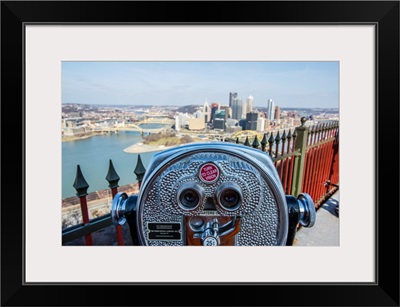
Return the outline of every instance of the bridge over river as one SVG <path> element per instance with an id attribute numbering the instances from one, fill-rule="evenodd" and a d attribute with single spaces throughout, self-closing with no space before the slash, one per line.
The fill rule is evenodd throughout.
<path id="1" fill-rule="evenodd" d="M 98 132 L 111 133 L 117 133 L 120 131 L 138 131 L 142 134 L 147 133 L 157 133 L 165 130 L 175 123 L 175 119 L 156 117 L 150 117 L 141 121 L 133 123 L 126 124 L 122 126 L 112 127 L 99 127 L 94 130 Z M 151 126 L 152 124 L 163 125 L 162 127 L 156 128 L 146 128 L 147 125 Z"/>

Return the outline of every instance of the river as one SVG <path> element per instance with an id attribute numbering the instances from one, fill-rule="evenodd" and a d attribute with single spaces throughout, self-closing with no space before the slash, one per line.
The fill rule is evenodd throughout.
<path id="1" fill-rule="evenodd" d="M 120 178 L 119 186 L 135 183 L 137 182 L 134 172 L 138 158 L 138 154 L 128 153 L 124 152 L 124 149 L 142 140 L 142 137 L 139 132 L 133 132 L 129 131 L 121 132 L 114 134 L 108 134 L 90 137 L 90 138 L 62 143 L 62 198 L 76 196 L 76 191 L 73 187 L 77 169 L 77 165 L 80 165 L 81 170 L 85 179 L 89 185 L 88 193 L 99 190 L 108 189 L 108 183 L 106 179 L 110 159 L 111 159 L 115 169 Z M 140 154 L 144 166 L 147 168 L 151 159 L 157 152 L 149 152 Z M 151 128 L 155 129 L 160 127 L 153 127 L 149 125 L 145 128 Z"/>

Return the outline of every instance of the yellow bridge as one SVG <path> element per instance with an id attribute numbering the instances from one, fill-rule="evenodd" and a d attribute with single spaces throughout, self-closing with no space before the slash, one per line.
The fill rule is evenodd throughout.
<path id="1" fill-rule="evenodd" d="M 149 117 L 133 124 L 133 123 L 126 124 L 122 126 L 112 127 L 106 127 L 96 128 L 96 131 L 100 132 L 109 133 L 117 133 L 120 131 L 139 131 L 141 134 L 146 133 L 157 133 L 167 129 L 171 124 L 175 123 L 175 119 L 157 117 Z M 162 124 L 166 126 L 159 128 L 143 128 L 139 126 L 143 124 Z"/>
<path id="2" fill-rule="evenodd" d="M 261 141 L 263 137 L 264 133 L 259 132 L 251 130 L 241 130 L 243 131 L 238 131 L 231 135 L 232 136 L 230 137 L 234 139 L 239 138 L 239 140 L 243 140 L 247 137 L 249 137 L 249 140 L 253 140 L 256 135 L 259 141 Z"/>
<path id="3" fill-rule="evenodd" d="M 166 117 L 156 117 L 158 116 L 153 117 L 149 116 L 150 117 L 147 117 L 143 120 L 139 122 L 135 123 L 138 125 L 143 124 L 160 124 L 171 125 L 175 123 L 175 119 L 173 119 Z"/>

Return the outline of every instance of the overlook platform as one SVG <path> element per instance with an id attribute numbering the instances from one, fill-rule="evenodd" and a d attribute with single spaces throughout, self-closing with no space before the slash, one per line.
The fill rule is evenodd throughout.
<path id="1" fill-rule="evenodd" d="M 310 228 L 303 227 L 298 230 L 293 246 L 340 246 L 339 225 L 339 217 L 336 211 L 336 208 L 339 208 L 339 190 L 334 194 L 317 210 L 316 219 L 314 226 Z"/>

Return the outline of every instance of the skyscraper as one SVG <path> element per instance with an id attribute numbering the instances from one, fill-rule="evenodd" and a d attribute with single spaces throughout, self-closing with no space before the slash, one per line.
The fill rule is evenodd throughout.
<path id="1" fill-rule="evenodd" d="M 242 118 L 243 114 L 243 106 L 242 99 L 238 97 L 237 97 L 232 100 L 232 107 L 231 105 L 232 111 L 232 118 L 235 119 L 239 120 Z"/>
<path id="2" fill-rule="evenodd" d="M 247 110 L 247 100 L 242 100 L 242 114 L 241 118 L 246 118 Z"/>
<path id="3" fill-rule="evenodd" d="M 247 98 L 246 103 L 247 103 L 246 110 L 247 108 L 246 114 L 252 112 L 253 110 L 253 105 L 254 97 L 251 95 L 250 94 Z"/>
<path id="4" fill-rule="evenodd" d="M 203 111 L 205 119 L 205 121 L 206 123 L 210 121 L 211 119 L 210 114 L 211 116 L 211 112 L 207 99 L 207 97 L 203 107 Z"/>
<path id="5" fill-rule="evenodd" d="M 211 103 L 211 110 L 215 108 L 218 110 L 220 109 L 220 104 L 218 102 L 215 102 Z"/>
<path id="6" fill-rule="evenodd" d="M 267 105 L 267 118 L 268 120 L 273 121 L 275 116 L 275 104 L 273 100 L 271 99 L 269 99 Z"/>
<path id="7" fill-rule="evenodd" d="M 263 117 L 259 117 L 257 121 L 257 131 L 259 131 L 263 132 L 265 129 L 266 119 Z"/>
<path id="8" fill-rule="evenodd" d="M 281 114 L 280 108 L 281 107 L 277 106 L 275 108 L 275 118 L 278 122 L 279 121 L 281 116 L 280 114 Z"/>
<path id="9" fill-rule="evenodd" d="M 257 130 L 258 113 L 256 112 L 250 112 L 246 114 L 246 126 L 245 130 Z"/>
<path id="10" fill-rule="evenodd" d="M 238 96 L 239 95 L 235 92 L 230 92 L 229 95 L 229 107 L 232 107 L 233 100 L 237 98 Z"/>
<path id="11" fill-rule="evenodd" d="M 232 111 L 230 107 L 228 106 L 220 106 L 220 110 L 222 111 L 223 109 L 225 112 L 225 120 L 227 120 L 227 119 L 232 117 Z"/>
<path id="12" fill-rule="evenodd" d="M 211 104 L 211 121 L 214 120 L 215 116 L 215 114 L 220 108 L 220 104 L 216 102 L 215 102 Z"/>

